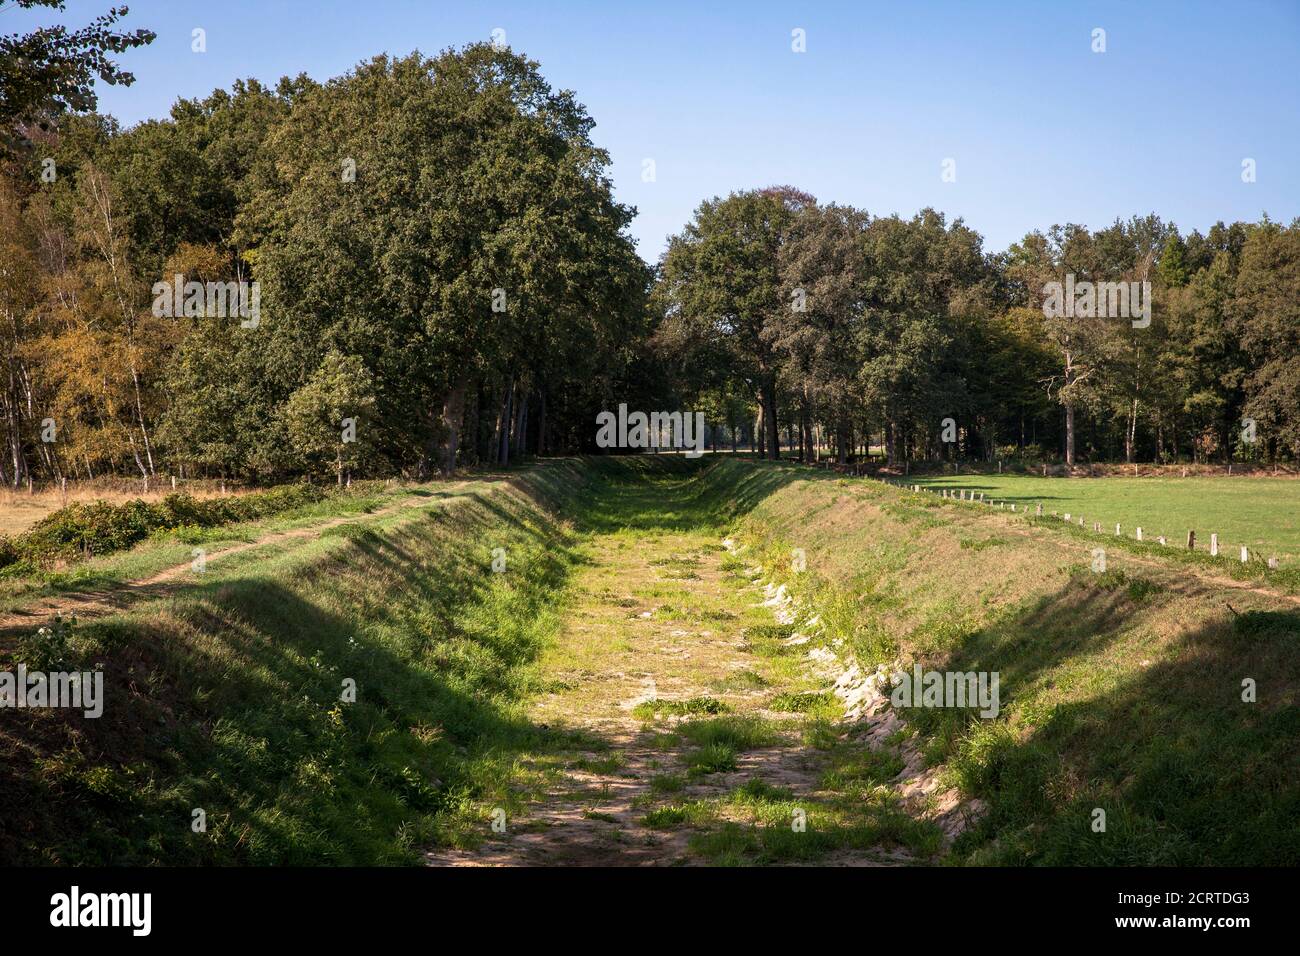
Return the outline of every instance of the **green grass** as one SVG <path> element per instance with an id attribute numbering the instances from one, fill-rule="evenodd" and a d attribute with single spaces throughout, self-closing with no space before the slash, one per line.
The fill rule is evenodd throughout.
<path id="1" fill-rule="evenodd" d="M 700 801 L 692 801 L 687 803 L 670 804 L 650 810 L 641 818 L 644 825 L 652 829 L 661 830 L 671 830 L 686 826 L 699 826 L 712 822 L 715 817 L 714 809 L 707 803 Z"/>
<path id="2" fill-rule="evenodd" d="M 699 747 L 688 754 L 685 761 L 688 772 L 688 776 L 692 778 L 714 773 L 727 773 L 737 770 L 737 748 L 731 744 L 720 742 L 713 742 Z"/>
<path id="3" fill-rule="evenodd" d="M 737 753 L 769 746 L 777 742 L 778 736 L 774 726 L 762 718 L 744 715 L 738 715 L 704 719 L 694 719 L 676 727 L 677 736 L 695 746 L 685 758 L 688 775 L 694 777 L 715 773 L 733 772 L 737 769 Z"/>
<path id="4" fill-rule="evenodd" d="M 521 707 L 531 688 L 535 657 L 559 624 L 565 580 L 574 559 L 571 534 L 530 498 L 489 491 L 470 496 L 454 508 L 376 518 L 373 535 L 331 536 L 231 561 L 175 596 L 75 627 L 70 645 L 80 667 L 103 666 L 107 697 L 103 718 L 79 723 L 24 711 L 0 745 L 0 788 L 8 801 L 0 857 L 5 862 L 77 864 L 413 864 L 432 840 L 472 839 L 482 802 L 514 811 L 544 779 L 521 774 L 508 753 L 573 743 L 527 722 Z M 490 572 L 490 547 L 507 548 L 509 572 Z M 549 476 L 542 472 L 529 492 L 544 500 Z M 206 813 L 206 833 L 190 829 L 194 809 Z M 356 702 L 341 699 L 345 679 L 356 683 Z"/>
<path id="5" fill-rule="evenodd" d="M 675 807 L 675 825 L 700 826 L 720 820 L 724 822 L 691 836 L 690 848 L 713 865 L 732 866 L 783 863 L 816 864 L 837 851 L 854 851 L 881 854 L 891 851 L 904 851 L 917 863 L 933 858 L 941 848 L 941 834 L 933 824 L 915 819 L 902 809 L 895 798 L 881 787 L 871 792 L 856 791 L 846 795 L 800 797 L 788 789 L 773 786 L 756 777 L 724 796 Z"/>
<path id="6" fill-rule="evenodd" d="M 1121 569 L 1112 569 L 1098 573 L 1079 571 L 1079 578 L 1094 587 L 1108 591 L 1123 590 L 1133 602 L 1140 602 L 1164 590 L 1163 586 L 1146 578 L 1130 574 Z"/>
<path id="7" fill-rule="evenodd" d="M 769 681 L 761 675 L 748 669 L 738 671 L 716 680 L 712 684 L 713 689 L 719 692 L 738 692 L 760 690 L 768 686 Z"/>
<path id="8" fill-rule="evenodd" d="M 771 623 L 763 623 L 745 628 L 742 635 L 748 649 L 757 656 L 765 658 L 800 657 L 806 652 L 807 648 L 802 646 L 790 645 L 786 643 L 795 633 L 794 626 Z"/>
<path id="9" fill-rule="evenodd" d="M 822 784 L 827 789 L 844 791 L 869 789 L 886 784 L 903 771 L 906 762 L 895 752 L 856 747 L 851 749 L 842 749 L 830 768 L 823 773 Z"/>
<path id="10" fill-rule="evenodd" d="M 684 701 L 662 700 L 656 699 L 639 703 L 632 710 L 633 717 L 650 722 L 662 716 L 690 716 L 723 713 L 729 709 L 726 704 L 714 698 L 706 696 L 698 696 Z"/>
<path id="11" fill-rule="evenodd" d="M 35 642 L 27 632 L 3 637 L 0 666 L 20 654 L 104 667 L 109 697 L 102 720 L 76 723 L 61 714 L 11 713 L 0 741 L 0 862 L 76 864 L 415 864 L 429 845 L 474 846 L 494 807 L 516 820 L 576 770 L 605 776 L 631 773 L 620 751 L 597 734 L 555 729 L 529 717 L 529 699 L 581 682 L 580 671 L 544 674 L 537 663 L 564 623 L 591 537 L 690 532 L 717 540 L 725 529 L 747 542 L 739 567 L 789 568 L 789 547 L 807 547 L 809 571 L 788 583 L 821 614 L 815 646 L 841 642 L 864 662 L 911 658 L 942 669 L 999 672 L 1002 710 L 992 721 L 949 709 L 911 709 L 884 747 L 873 748 L 835 718 L 832 699 L 808 690 L 802 647 L 785 646 L 795 627 L 763 623 L 747 592 L 729 617 L 678 593 L 672 613 L 684 620 L 722 621 L 746 642 L 752 666 L 699 684 L 733 698 L 646 702 L 638 717 L 681 719 L 646 730 L 660 748 L 643 803 L 646 827 L 688 829 L 691 854 L 717 865 L 824 862 L 838 853 L 905 852 L 912 861 L 969 864 L 1294 865 L 1299 861 L 1300 613 L 1277 597 L 1214 584 L 1174 554 L 1092 573 L 1079 531 L 1027 525 L 1022 537 L 971 508 L 949 508 L 871 481 L 844 481 L 784 465 L 662 459 L 548 463 L 518 476 L 524 495 L 478 485 L 441 507 L 358 517 L 348 531 L 269 543 L 222 561 L 183 588 Z M 900 803 L 892 787 L 914 742 L 947 784 L 983 801 L 987 813 L 945 852 L 937 828 Z M 745 752 L 783 746 L 743 760 L 747 769 L 802 743 L 815 783 L 800 794 L 756 779 L 718 796 L 719 773 L 735 773 Z M 190 558 L 186 542 L 153 540 L 75 571 L 109 581 Z M 320 517 L 282 515 L 228 536 L 319 522 Z M 655 564 L 663 591 L 693 564 L 684 557 Z M 742 711 L 767 705 L 799 716 L 768 721 Z M 1087 824 L 1095 806 L 1107 809 L 1108 832 L 1095 835 Z M 507 548 L 508 573 L 490 573 L 492 548 Z M 7 593 L 26 601 L 70 578 Z M 1047 479 L 1055 487 L 1132 481 Z M 357 682 L 356 703 L 339 699 L 344 678 Z M 670 613 L 658 590 L 636 600 Z M 207 832 L 190 829 L 194 809 L 206 811 Z M 1256 701 L 1241 700 L 1245 678 L 1256 683 Z M 597 803 L 581 803 L 590 818 L 606 819 Z M 1138 479 L 1148 489 L 1181 482 Z"/>
<path id="12" fill-rule="evenodd" d="M 770 710 L 782 712 L 805 713 L 822 708 L 834 701 L 833 695 L 828 692 L 805 692 L 801 693 L 783 692 L 773 697 L 768 706 Z"/>
<path id="13" fill-rule="evenodd" d="M 431 507 L 456 497 L 453 493 L 424 486 L 397 488 L 372 487 L 368 484 L 333 493 L 320 501 L 290 508 L 264 518 L 206 528 L 184 527 L 157 533 L 127 551 L 92 557 L 55 570 L 14 565 L 0 571 L 0 610 L 21 609 L 49 596 L 116 586 L 124 582 L 142 579 L 176 566 L 191 564 L 194 546 L 201 546 L 210 554 L 234 545 L 247 544 L 266 536 L 308 528 L 331 519 L 359 519 L 363 525 L 342 525 L 321 530 L 321 536 L 344 536 L 368 533 L 406 519 L 400 515 L 388 515 L 382 519 L 366 520 L 366 516 L 398 500 L 413 496 L 428 498 Z M 278 549 L 291 547 L 300 542 L 288 541 L 221 558 L 208 567 L 208 575 L 260 560 Z"/>
<path id="14" fill-rule="evenodd" d="M 679 725 L 676 729 L 677 734 L 694 745 L 702 747 L 717 745 L 729 746 L 738 752 L 769 746 L 776 742 L 778 736 L 775 727 L 771 722 L 755 716 L 737 715 L 705 719 L 696 719 Z"/>
<path id="15" fill-rule="evenodd" d="M 680 793 L 686 786 L 686 781 L 681 775 L 673 774 L 660 774 L 653 777 L 650 781 L 650 787 L 652 794 L 659 795 Z"/>
<path id="16" fill-rule="evenodd" d="M 934 859 L 941 847 L 941 835 L 934 825 L 909 816 L 891 795 L 879 788 L 871 792 L 855 791 L 846 796 L 798 797 L 793 791 L 754 777 L 721 796 L 671 803 L 648 811 L 641 820 L 649 828 L 661 830 L 694 829 L 688 841 L 692 852 L 714 866 L 743 866 L 786 863 L 816 864 L 837 851 L 854 851 L 881 855 L 895 850 L 907 853 L 916 863 Z"/>
<path id="17" fill-rule="evenodd" d="M 1300 861 L 1300 788 L 1294 771 L 1300 759 L 1300 616 L 1285 598 L 1217 582 L 1228 575 L 1287 591 L 1293 583 L 1282 573 L 1148 543 L 1116 542 L 1106 573 L 1090 571 L 1091 521 L 1122 521 L 1130 534 L 1139 508 L 1147 542 L 1159 532 L 1178 542 L 1177 528 L 1153 523 L 1150 510 L 1200 509 L 1223 523 L 1196 526 L 1202 549 L 1211 529 L 1230 547 L 1233 533 L 1294 544 L 1296 483 L 1263 479 L 1046 479 L 968 476 L 910 483 L 981 489 L 989 496 L 1086 516 L 1087 532 L 1047 518 L 1023 522 L 996 508 L 952 504 L 867 480 L 840 483 L 816 477 L 804 484 L 776 490 L 742 521 L 738 533 L 754 555 L 770 555 L 769 568 L 780 566 L 792 545 L 806 548 L 809 572 L 791 586 L 822 613 L 829 633 L 854 649 L 861 661 L 919 660 L 932 669 L 1000 673 L 1001 710 L 995 719 L 982 719 L 967 710 L 911 708 L 898 712 L 942 781 L 983 802 L 987 812 L 954 843 L 950 863 L 1011 865 L 1294 865 Z M 827 782 L 870 791 L 899 767 L 888 756 L 838 770 Z M 836 759 L 846 742 L 832 742 L 829 728 L 810 722 L 804 738 Z M 754 833 L 738 832 L 731 850 L 747 859 L 766 851 Z M 1088 827 L 1092 809 L 1107 809 L 1108 830 L 1098 835 Z M 928 502 L 942 520 L 921 528 L 912 515 Z M 968 544 L 993 534 L 1008 544 L 980 551 Z M 1242 700 L 1245 680 L 1255 682 L 1256 701 Z M 835 510 L 839 503 L 862 504 L 854 512 Z"/>
<path id="18" fill-rule="evenodd" d="M 938 491 L 944 488 L 983 492 L 987 498 L 1018 504 L 1018 511 L 1041 503 L 1046 515 L 1070 513 L 1076 521 L 1081 514 L 1089 525 L 1097 521 L 1111 535 L 1117 522 L 1126 536 L 1132 537 L 1139 525 L 1148 541 L 1163 535 L 1173 545 L 1185 545 L 1187 530 L 1196 530 L 1199 549 L 1208 550 L 1211 533 L 1218 533 L 1223 554 L 1236 558 L 1242 544 L 1271 556 L 1300 558 L 1300 480 L 1247 477 L 1047 478 L 1006 474 L 907 478 L 907 483 Z"/>

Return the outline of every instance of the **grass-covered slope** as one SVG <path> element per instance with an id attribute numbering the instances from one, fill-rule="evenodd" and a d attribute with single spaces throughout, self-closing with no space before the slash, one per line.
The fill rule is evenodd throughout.
<path id="1" fill-rule="evenodd" d="M 1153 549 L 1108 549 L 1107 571 L 1094 573 L 1092 549 L 1106 543 L 1004 512 L 792 467 L 776 468 L 731 461 L 718 466 L 712 480 L 759 498 L 738 529 L 774 569 L 823 610 L 824 618 L 865 663 L 921 661 L 928 669 L 1000 672 L 1002 713 L 992 721 L 951 709 L 907 710 L 932 762 L 946 764 L 949 778 L 988 806 L 982 822 L 959 839 L 953 859 L 958 862 L 1016 864 L 1297 864 L 1300 854 L 1300 609 L 1290 598 L 1212 576 L 1206 568 L 1165 560 Z M 805 548 L 808 571 L 791 573 L 790 548 Z M 1106 832 L 1093 832 L 1094 809 L 1106 810 Z M 1257 702 L 1242 701 L 1245 679 L 1255 681 Z"/>
<path id="2" fill-rule="evenodd" d="M 196 546 L 211 554 L 260 541 L 266 537 L 389 510 L 414 497 L 444 499 L 454 494 L 457 486 L 390 485 L 380 481 L 366 481 L 344 489 L 290 485 L 229 497 L 194 498 L 183 494 L 166 496 L 152 503 L 137 499 L 114 504 L 106 501 L 75 503 L 47 515 L 26 532 L 11 539 L 0 539 L 0 614 L 66 593 L 102 589 L 144 579 L 191 560 Z"/>
<path id="3" fill-rule="evenodd" d="M 154 534 L 205 529 L 267 517 L 318 503 L 331 496 L 328 488 L 305 485 L 290 485 L 240 496 L 203 499 L 180 493 L 169 495 L 154 504 L 138 498 L 119 505 L 100 500 L 92 503 L 73 503 L 44 517 L 15 539 L 0 537 L 0 568 L 10 573 L 27 573 L 52 563 L 123 551 Z"/>
<path id="4" fill-rule="evenodd" d="M 625 618 L 616 566 L 588 567 L 651 535 L 688 535 L 693 548 L 729 532 L 805 601 L 863 664 L 921 661 L 928 669 L 1000 672 L 1001 713 L 992 721 L 954 710 L 910 710 L 905 715 L 931 762 L 987 811 L 946 856 L 955 863 L 1279 864 L 1300 862 L 1300 610 L 1291 597 L 1146 548 L 1109 548 L 1106 573 L 1091 570 L 1094 542 L 1074 529 L 795 466 L 648 456 L 541 464 L 503 481 L 470 481 L 428 496 L 428 504 L 335 516 L 265 540 L 210 565 L 206 573 L 77 624 L 62 667 L 105 670 L 107 702 L 97 721 L 61 711 L 0 710 L 0 863 L 416 863 L 430 846 L 473 846 L 486 806 L 518 812 L 532 797 L 515 786 L 531 773 L 520 756 L 602 751 L 600 740 L 560 740 L 566 732 L 529 706 L 579 691 L 548 683 L 547 654 L 556 672 L 609 669 L 602 633 L 589 634 L 590 661 L 554 658 L 562 627 L 604 627 L 579 604 L 575 579 Z M 184 543 L 152 539 L 121 555 L 88 563 L 107 588 L 131 572 L 189 558 Z M 743 845 L 748 830 L 706 832 L 705 859 L 788 859 Z M 30 635 L 0 628 L 0 671 L 33 652 Z M 825 708 L 821 688 L 791 684 L 797 692 L 770 701 L 778 711 Z M 888 755 L 865 754 L 873 787 L 894 771 Z M 783 800 L 746 791 L 743 799 L 788 817 Z M 681 802 L 731 820 L 734 806 Z M 666 470 L 695 480 L 637 484 Z M 791 570 L 793 548 L 805 550 L 807 571 Z M 677 569 L 656 558 L 646 581 Z M 647 600 L 678 600 L 663 581 Z M 1255 682 L 1257 702 L 1241 700 L 1245 679 Z M 1093 831 L 1095 809 L 1106 810 L 1106 832 Z M 721 682 L 708 692 L 725 701 L 734 689 Z M 851 747 L 832 726 L 826 746 Z M 356 702 L 343 699 L 346 680 L 356 682 Z"/>
<path id="5" fill-rule="evenodd" d="M 107 698 L 102 718 L 45 710 L 0 710 L 0 863 L 414 863 L 442 819 L 473 791 L 483 753 L 536 732 L 519 714 L 536 654 L 553 627 L 571 554 L 569 532 L 555 516 L 555 504 L 581 487 L 584 475 L 572 464 L 555 462 L 432 508 L 411 509 L 332 529 L 309 541 L 249 553 L 210 568 L 203 579 L 166 598 L 139 604 L 126 613 L 77 624 L 66 668 L 103 668 Z M 11 668 L 17 648 L 0 645 L 0 667 Z M 356 703 L 342 700 L 345 680 L 356 681 Z M 505 571 L 491 570 L 496 548 L 504 549 Z M 207 832 L 196 832 L 196 810 L 204 811 Z"/>

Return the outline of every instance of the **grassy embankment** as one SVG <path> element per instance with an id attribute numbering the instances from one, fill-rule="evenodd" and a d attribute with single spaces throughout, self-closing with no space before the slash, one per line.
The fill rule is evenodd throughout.
<path id="1" fill-rule="evenodd" d="M 215 558 L 226 552 L 258 547 L 263 554 L 275 549 L 259 545 L 312 534 L 322 526 L 386 511 L 417 500 L 442 501 L 456 495 L 459 484 L 394 485 L 374 480 L 343 489 L 290 485 L 235 496 L 194 498 L 164 496 L 152 501 L 141 500 L 78 502 L 43 517 L 36 525 L 10 539 L 0 538 L 0 612 L 18 610 L 69 592 L 89 592 L 148 579 L 194 560 L 196 547 Z"/>
<path id="2" fill-rule="evenodd" d="M 951 710 L 907 710 L 932 762 L 945 765 L 948 780 L 990 805 L 983 822 L 957 841 L 954 862 L 1018 864 L 1297 864 L 1300 856 L 1300 615 L 1293 600 L 1200 577 L 1221 565 L 1150 545 L 1114 542 L 1104 574 L 1091 570 L 1095 536 L 1044 518 L 1040 521 L 869 482 L 816 475 L 766 495 L 743 524 L 741 533 L 812 602 L 865 663 L 918 660 L 935 669 L 1000 672 L 1002 711 L 992 722 Z M 1214 483 L 1216 507 L 1234 513 L 1233 497 L 1256 486 Z M 796 545 L 807 550 L 807 575 L 783 572 Z M 1268 534 L 1271 511 L 1256 511 L 1249 533 Z M 1233 573 L 1262 580 L 1281 576 L 1238 565 Z M 1259 702 L 1243 703 L 1243 679 L 1255 680 Z M 1107 811 L 1106 833 L 1091 830 L 1095 808 Z M 1048 481 L 1060 495 L 1084 482 Z M 1106 505 L 1097 499 L 1084 514 L 1106 517 Z M 958 479 L 960 487 L 982 487 L 976 479 Z M 1116 479 L 1086 483 L 1099 490 Z"/>
<path id="3" fill-rule="evenodd" d="M 181 590 L 76 627 L 69 666 L 103 666 L 110 699 L 98 722 L 50 712 L 6 711 L 0 724 L 0 860 L 49 862 L 414 863 L 427 843 L 472 844 L 485 829 L 488 806 L 526 807 L 578 750 L 619 756 L 616 742 L 538 722 L 529 702 L 565 699 L 557 672 L 584 669 L 565 654 L 602 652 L 555 640 L 593 593 L 615 607 L 618 553 L 653 537 L 687 535 L 688 553 L 655 556 L 683 582 L 702 568 L 721 529 L 732 528 L 752 549 L 742 561 L 710 553 L 734 578 L 730 595 L 646 581 L 647 596 L 669 615 L 715 612 L 721 625 L 739 629 L 755 664 L 713 684 L 709 696 L 731 709 L 718 714 L 687 692 L 638 713 L 686 763 L 656 774 L 646 824 L 689 828 L 693 853 L 721 863 L 816 858 L 845 847 L 892 840 L 925 859 L 934 842 L 886 803 L 870 806 L 897 760 L 845 744 L 779 630 L 750 619 L 738 572 L 755 555 L 822 611 L 830 639 L 843 638 L 863 662 L 922 659 L 928 667 L 1001 672 L 1002 714 L 992 722 L 945 710 L 908 712 L 932 760 L 990 812 L 955 845 L 954 863 L 1294 863 L 1300 860 L 1300 709 L 1297 705 L 1300 623 L 1293 604 L 1276 596 L 1209 583 L 1167 556 L 1116 550 L 1104 575 L 1089 570 L 1089 543 L 1072 530 L 798 468 L 725 461 L 695 476 L 654 474 L 691 466 L 666 458 L 662 464 L 548 464 L 517 476 L 511 488 L 467 485 L 457 499 L 426 510 L 402 509 L 236 553 Z M 827 755 L 806 841 L 787 836 L 791 794 L 758 781 L 689 800 L 684 787 L 722 772 L 792 728 L 742 712 L 756 696 L 766 711 L 801 711 L 796 738 Z M 158 563 L 176 543 L 157 540 L 107 562 L 103 575 Z M 791 547 L 807 550 L 808 572 L 789 572 Z M 659 728 L 669 711 L 695 707 L 687 722 Z M 1241 702 L 1241 680 L 1257 681 L 1259 703 Z M 357 681 L 357 703 L 339 702 L 343 678 Z M 489 571 L 494 547 L 506 548 L 507 572 Z M 1094 807 L 1108 811 L 1104 835 L 1090 829 Z M 12 662 L 15 634 L 0 641 L 0 664 Z M 207 833 L 192 832 L 194 809 L 206 810 Z"/>
<path id="4" fill-rule="evenodd" d="M 557 463 L 519 476 L 511 486 L 471 483 L 452 501 L 424 509 L 400 508 L 311 534 L 280 538 L 222 560 L 175 592 L 77 625 L 63 667 L 105 670 L 105 714 L 95 721 L 62 711 L 4 710 L 0 727 L 0 860 L 61 863 L 413 863 L 442 820 L 474 791 L 483 753 L 524 741 L 538 731 L 520 717 L 518 702 L 528 695 L 536 653 L 554 627 L 565 575 L 573 559 L 570 534 L 552 513 L 551 504 L 580 485 L 584 476 L 571 464 Z M 105 561 L 101 574 L 113 578 L 173 562 L 177 543 L 160 540 Z M 10 667 L 20 644 L 31 657 L 30 635 L 8 633 L 0 647 L 0 663 Z M 491 573 L 492 548 L 506 549 L 508 572 Z M 322 524 L 318 515 L 300 514 L 270 522 Z M 356 703 L 341 701 L 344 679 L 356 681 Z M 206 833 L 192 829 L 196 809 L 206 813 Z"/>

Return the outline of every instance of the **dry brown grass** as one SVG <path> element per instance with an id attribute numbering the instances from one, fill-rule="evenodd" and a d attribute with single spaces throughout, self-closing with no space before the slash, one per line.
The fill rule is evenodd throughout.
<path id="1" fill-rule="evenodd" d="M 13 536 L 25 531 L 45 516 L 71 503 L 88 503 L 99 500 L 118 505 L 137 498 L 154 503 L 173 492 L 171 481 L 165 478 L 151 480 L 147 494 L 140 480 L 113 478 L 90 481 L 68 481 L 66 494 L 57 486 L 38 486 L 31 492 L 25 489 L 0 488 L 0 535 Z M 211 480 L 177 480 L 175 491 L 189 494 L 196 498 L 210 498 L 222 495 L 220 482 Z M 254 489 L 241 489 L 228 486 L 225 494 L 244 494 Z"/>

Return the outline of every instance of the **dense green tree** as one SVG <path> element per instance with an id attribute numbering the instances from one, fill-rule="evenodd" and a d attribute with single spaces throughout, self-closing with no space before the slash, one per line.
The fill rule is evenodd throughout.
<path id="1" fill-rule="evenodd" d="M 632 213 L 612 200 L 604 170 L 609 158 L 589 141 L 591 121 L 569 93 L 553 93 L 532 61 L 485 43 L 430 59 L 419 56 L 364 62 L 353 74 L 299 95 L 285 119 L 267 138 L 267 160 L 257 165 L 236 233 L 240 242 L 256 248 L 257 275 L 266 284 L 270 317 L 259 343 L 268 380 L 295 385 L 304 366 L 331 346 L 362 357 L 376 375 L 381 444 L 393 463 L 437 457 L 444 471 L 455 462 L 467 388 L 476 377 L 493 376 L 506 382 L 501 417 L 510 428 L 530 389 L 558 374 L 557 366 L 526 368 L 549 354 L 558 359 L 614 347 L 645 292 L 646 274 L 623 231 Z"/>
<path id="2" fill-rule="evenodd" d="M 680 342 L 707 341 L 731 380 L 747 384 L 758 401 L 764 434 L 765 456 L 779 458 L 777 382 L 781 359 L 772 334 L 774 322 L 791 303 L 783 300 L 783 287 L 778 258 L 780 249 L 799 211 L 813 202 L 812 197 L 793 189 L 780 187 L 732 194 L 725 199 L 716 198 L 702 203 L 683 232 L 672 238 L 660 264 L 662 298 L 673 337 Z"/>
<path id="3" fill-rule="evenodd" d="M 812 426 L 818 415 L 835 425 L 840 460 L 846 455 L 849 424 L 862 403 L 856 375 L 863 359 L 856 346 L 861 342 L 867 262 L 864 243 L 869 221 L 866 214 L 851 207 L 806 205 L 799 210 L 777 255 L 785 307 L 773 312 L 767 333 L 782 359 L 786 385 L 797 401 L 802 446 L 807 450 L 813 445 Z"/>
<path id="4" fill-rule="evenodd" d="M 1172 288 L 1180 287 L 1186 284 L 1188 279 L 1187 254 L 1187 245 L 1175 229 L 1170 233 L 1160 258 L 1159 274 L 1166 286 Z"/>
<path id="5" fill-rule="evenodd" d="M 1272 452 L 1285 451 L 1293 458 L 1300 457 L 1300 220 L 1286 228 L 1266 220 L 1251 229 L 1240 251 L 1240 266 L 1232 306 L 1235 328 L 1239 335 L 1243 352 L 1250 359 L 1251 369 L 1244 381 L 1246 396 L 1245 413 L 1256 420 L 1258 436 Z"/>
<path id="6" fill-rule="evenodd" d="M 345 356 L 332 348 L 324 357 L 320 366 L 303 385 L 290 396 L 284 407 L 285 430 L 292 448 L 308 471 L 318 470 L 323 465 L 334 469 L 339 485 L 343 484 L 345 473 L 363 464 L 371 443 L 368 437 L 373 428 L 375 407 L 373 378 L 359 356 Z"/>
<path id="7" fill-rule="evenodd" d="M 979 234 L 928 209 L 908 219 L 825 204 L 792 186 L 751 190 L 704 202 L 651 271 L 626 235 L 633 211 L 612 199 L 608 156 L 591 141 L 592 120 L 570 92 L 551 89 L 532 60 L 483 43 L 429 57 L 376 58 L 323 85 L 302 76 L 267 86 L 252 79 L 173 106 L 169 116 L 124 130 L 111 118 L 87 112 L 97 71 L 127 80 L 109 57 L 146 39 L 115 32 L 116 10 L 89 32 L 6 37 L 4 50 L 44 51 L 44 62 L 11 57 L 0 63 L 0 125 L 41 144 L 0 163 L 0 334 L 6 360 L 0 394 L 4 481 L 128 471 L 148 477 L 176 470 L 271 480 L 307 473 L 421 473 L 557 450 L 594 450 L 595 413 L 617 407 L 699 409 L 777 458 L 783 439 L 808 457 L 826 439 L 842 461 L 882 443 L 888 461 L 1042 453 L 1066 460 L 1300 457 L 1296 225 L 1223 223 L 1184 235 L 1152 213 L 1095 230 L 1068 223 L 1033 232 L 1002 255 L 985 255 Z M 1150 322 L 1043 314 L 1047 282 L 1149 282 Z M 177 278 L 209 293 L 243 282 L 260 291 L 260 314 L 154 315 L 155 284 Z M 341 442 L 342 418 L 358 418 L 357 442 Z M 1243 441 L 1242 417 L 1256 419 L 1259 442 Z M 58 442 L 40 440 L 46 418 L 58 422 Z M 946 418 L 957 422 L 955 446 L 940 441 Z"/>
<path id="8" fill-rule="evenodd" d="M 908 221 L 896 216 L 873 219 L 866 241 L 870 278 L 866 286 L 865 359 L 859 374 L 869 406 L 878 410 L 885 429 L 886 450 L 891 463 L 897 459 L 905 433 L 918 445 L 937 450 L 943 418 L 957 419 L 969 406 L 967 385 L 960 369 L 944 369 L 956 326 L 952 308 L 962 305 L 958 292 L 983 280 L 985 268 L 980 237 L 957 220 L 949 228 L 943 215 L 928 208 Z"/>

